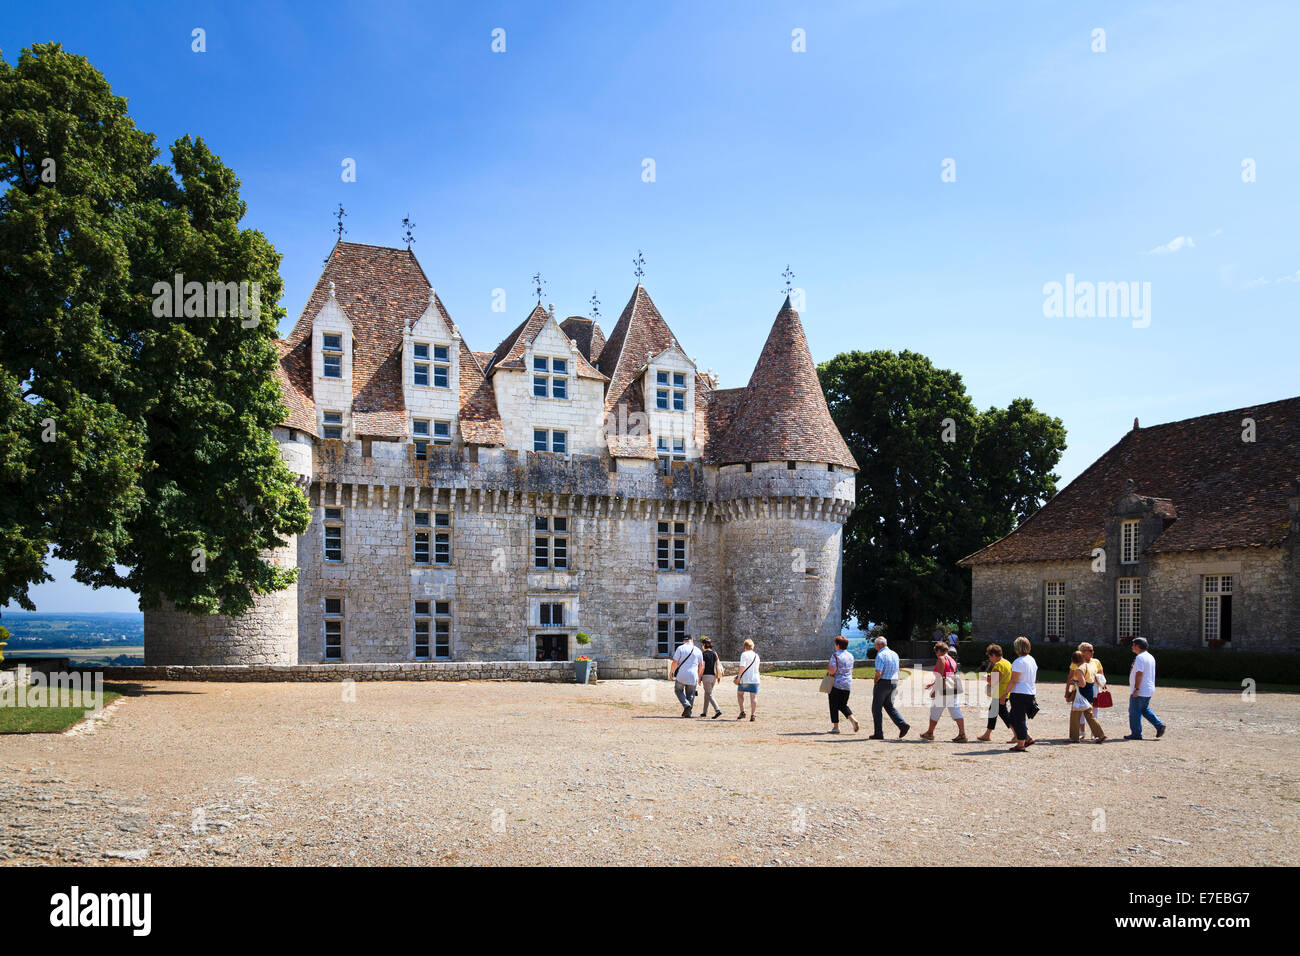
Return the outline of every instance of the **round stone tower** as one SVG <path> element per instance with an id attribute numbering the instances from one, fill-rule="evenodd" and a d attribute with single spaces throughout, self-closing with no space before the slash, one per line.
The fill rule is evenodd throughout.
<path id="1" fill-rule="evenodd" d="M 177 665 L 243 665 L 296 664 L 298 660 L 298 585 L 294 584 L 284 590 L 256 597 L 253 608 L 238 618 L 215 615 L 201 617 L 167 608 L 144 612 L 144 650 L 146 666 Z M 305 488 L 310 482 L 312 470 L 312 439 L 301 432 L 292 433 L 286 428 L 277 428 L 274 433 L 285 461 Z M 298 560 L 298 541 L 295 535 L 283 547 L 267 552 L 263 557 L 279 568 L 295 568 Z"/>
<path id="2" fill-rule="evenodd" d="M 833 638 L 841 632 L 842 529 L 854 506 L 856 462 L 830 416 L 797 312 L 787 298 L 774 324 L 751 379 L 739 401 L 724 438 L 718 459 L 717 496 L 723 511 L 724 596 L 729 626 L 723 653 L 737 656 L 745 638 L 753 639 L 765 660 L 808 660 L 828 655 Z"/>

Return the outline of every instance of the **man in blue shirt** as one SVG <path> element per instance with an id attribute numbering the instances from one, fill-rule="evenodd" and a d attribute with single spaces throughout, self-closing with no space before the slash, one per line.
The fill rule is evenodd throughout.
<path id="1" fill-rule="evenodd" d="M 893 704 L 893 697 L 896 690 L 899 676 L 899 659 L 898 654 L 888 648 L 886 638 L 878 635 L 875 639 L 876 654 L 874 664 L 875 669 L 872 708 L 874 732 L 868 739 L 884 739 L 882 712 L 887 712 L 899 731 L 899 738 L 904 737 L 910 729 Z"/>

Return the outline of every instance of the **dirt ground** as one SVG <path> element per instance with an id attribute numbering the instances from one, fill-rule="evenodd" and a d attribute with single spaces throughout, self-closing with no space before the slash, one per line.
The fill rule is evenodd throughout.
<path id="1" fill-rule="evenodd" d="M 1113 684 L 1117 707 L 1102 714 L 1108 743 L 1065 745 L 1066 707 L 1055 686 L 1038 688 L 1043 710 L 1030 729 L 1039 742 L 1022 754 L 1006 753 L 1007 730 L 999 725 L 992 744 L 948 742 L 956 728 L 945 714 L 933 744 L 918 740 L 927 713 L 922 706 L 902 706 L 914 730 L 901 742 L 886 719 L 886 741 L 868 741 L 870 686 L 858 681 L 852 702 L 863 732 L 829 736 L 826 701 L 813 681 L 763 678 L 758 721 L 736 721 L 734 685 L 726 683 L 723 718 L 683 720 L 666 681 L 612 681 L 590 686 L 526 683 L 357 683 L 353 701 L 340 684 L 147 684 L 109 710 L 106 719 L 70 735 L 0 736 L 0 862 L 10 865 L 53 863 L 132 864 L 678 864 L 1079 864 L 1300 865 L 1300 746 L 1295 735 L 1300 695 L 1262 694 L 1250 702 L 1234 691 L 1160 689 L 1152 704 L 1171 729 L 1161 741 L 1126 742 L 1126 690 Z"/>

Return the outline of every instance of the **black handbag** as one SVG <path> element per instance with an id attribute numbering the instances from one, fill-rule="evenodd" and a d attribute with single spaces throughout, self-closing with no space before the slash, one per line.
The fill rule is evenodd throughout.
<path id="1" fill-rule="evenodd" d="M 1038 713 L 1040 708 L 1035 695 L 1026 707 L 1026 715 L 1027 719 L 1034 719 Z"/>

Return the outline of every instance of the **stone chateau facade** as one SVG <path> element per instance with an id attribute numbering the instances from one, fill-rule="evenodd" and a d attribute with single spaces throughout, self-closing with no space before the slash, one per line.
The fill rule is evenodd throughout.
<path id="1" fill-rule="evenodd" d="M 1123 644 L 1136 635 L 1149 639 L 1154 646 L 1300 652 L 1300 397 L 1148 427 L 1133 429 L 1037 513 L 1009 535 L 961 561 L 972 569 L 972 627 L 976 639 L 1007 642 L 1022 634 L 1035 641 L 1058 639 L 1068 643 Z"/>
<path id="2" fill-rule="evenodd" d="M 723 389 L 689 357 L 639 283 L 608 337 L 592 317 L 558 318 L 540 304 L 490 353 L 471 350 L 409 250 L 338 242 L 293 331 L 281 345 L 281 384 L 289 416 L 276 433 L 284 457 L 310 495 L 313 524 L 271 558 L 299 571 L 296 588 L 263 597 L 242 618 L 197 618 L 165 610 L 144 615 L 147 665 L 516 660 L 641 659 L 667 655 L 685 634 L 711 637 L 724 657 L 734 658 L 749 636 L 768 660 L 821 657 L 841 627 L 842 525 L 854 506 L 856 462 L 829 416 L 798 314 L 785 300 L 746 388 Z M 593 638 L 585 650 L 575 639 L 580 631 Z"/>

